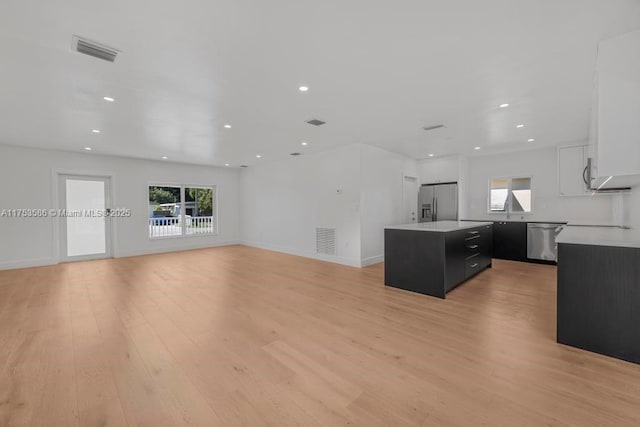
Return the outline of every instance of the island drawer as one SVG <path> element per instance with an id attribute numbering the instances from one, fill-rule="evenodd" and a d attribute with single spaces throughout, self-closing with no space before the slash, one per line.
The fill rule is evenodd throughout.
<path id="1" fill-rule="evenodd" d="M 465 277 L 469 277 L 473 275 L 482 269 L 481 257 L 479 253 L 476 255 L 471 257 L 466 260 L 465 265 Z"/>
<path id="2" fill-rule="evenodd" d="M 478 238 L 474 238 L 476 239 L 469 239 L 465 240 L 465 250 L 466 256 L 467 258 L 474 255 L 479 254 L 481 251 L 482 243 L 480 239 Z"/>
<path id="3" fill-rule="evenodd" d="M 491 258 L 481 253 L 479 253 L 469 257 L 465 261 L 465 278 L 468 278 L 483 270 L 483 269 L 491 264 Z"/>

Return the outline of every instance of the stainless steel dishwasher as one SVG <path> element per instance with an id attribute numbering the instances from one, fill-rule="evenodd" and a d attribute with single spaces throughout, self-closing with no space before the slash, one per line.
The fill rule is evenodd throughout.
<path id="1" fill-rule="evenodd" d="M 557 250 L 556 237 L 564 227 L 564 224 L 552 223 L 527 223 L 527 258 L 536 260 L 553 261 L 557 261 Z"/>

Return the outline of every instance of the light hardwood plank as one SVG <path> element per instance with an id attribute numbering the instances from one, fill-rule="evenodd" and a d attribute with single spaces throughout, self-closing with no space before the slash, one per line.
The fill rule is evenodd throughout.
<path id="1" fill-rule="evenodd" d="M 441 300 L 383 286 L 383 264 L 359 269 L 242 246 L 233 246 L 193 251 L 87 262 L 0 272 L 0 425 L 420 425 L 424 424 L 465 425 L 640 425 L 640 366 L 557 344 L 555 340 L 556 267 L 495 260 L 492 268 L 480 274 Z"/>

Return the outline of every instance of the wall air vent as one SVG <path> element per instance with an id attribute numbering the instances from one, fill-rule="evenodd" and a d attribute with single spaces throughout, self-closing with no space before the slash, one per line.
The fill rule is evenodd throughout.
<path id="1" fill-rule="evenodd" d="M 311 120 L 307 120 L 306 123 L 316 126 L 320 126 L 325 124 L 327 123 L 323 121 L 318 119 L 309 119 Z"/>
<path id="2" fill-rule="evenodd" d="M 72 39 L 72 50 L 100 59 L 110 62 L 114 62 L 120 51 L 116 49 L 97 42 L 92 41 L 82 37 L 74 35 Z"/>
<path id="3" fill-rule="evenodd" d="M 438 125 L 429 126 L 423 127 L 424 132 L 425 131 L 430 131 L 445 127 L 445 125 L 440 124 Z"/>
<path id="4" fill-rule="evenodd" d="M 316 228 L 316 253 L 320 254 L 331 255 L 336 255 L 336 232 L 335 228 Z"/>

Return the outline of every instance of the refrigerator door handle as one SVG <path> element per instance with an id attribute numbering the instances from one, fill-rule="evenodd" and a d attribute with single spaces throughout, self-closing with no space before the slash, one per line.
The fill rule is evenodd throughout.
<path id="1" fill-rule="evenodd" d="M 433 210 L 432 221 L 437 221 L 437 199 L 438 198 L 434 197 L 433 202 Z"/>

